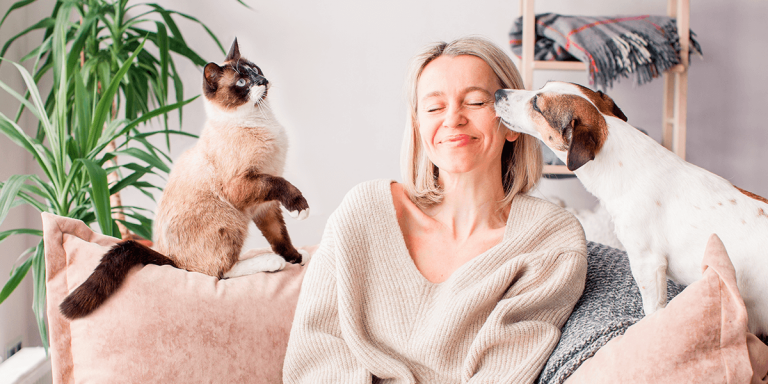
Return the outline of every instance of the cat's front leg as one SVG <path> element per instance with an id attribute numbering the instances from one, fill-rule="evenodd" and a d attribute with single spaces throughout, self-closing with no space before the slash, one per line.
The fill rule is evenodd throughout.
<path id="1" fill-rule="evenodd" d="M 229 182 L 224 184 L 223 191 L 228 201 L 238 209 L 244 212 L 265 202 L 277 201 L 287 210 L 292 217 L 302 220 L 309 216 L 309 205 L 300 190 L 282 177 L 252 171 L 248 171 Z"/>
<path id="2" fill-rule="evenodd" d="M 223 191 L 230 203 L 242 212 L 255 212 L 251 218 L 270 244 L 274 252 L 282 256 L 289 263 L 302 263 L 303 255 L 297 251 L 291 242 L 283 218 L 280 205 L 284 206 L 289 212 L 296 212 L 296 218 L 305 218 L 308 214 L 309 207 L 306 200 L 298 189 L 282 177 L 265 174 L 260 174 L 254 171 L 248 171 L 225 185 Z"/>
<path id="3" fill-rule="evenodd" d="M 299 263 L 303 265 L 308 257 L 294 247 L 286 228 L 280 208 L 280 204 L 275 201 L 263 203 L 258 209 L 253 220 L 256 225 L 270 244 L 274 252 L 284 257 L 286 261 L 294 264 Z"/>

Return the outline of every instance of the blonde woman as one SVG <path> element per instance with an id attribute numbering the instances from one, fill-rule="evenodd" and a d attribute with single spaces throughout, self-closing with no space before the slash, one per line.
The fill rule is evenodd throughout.
<path id="1" fill-rule="evenodd" d="M 320 246 L 308 268 L 293 324 L 284 367 L 284 383 L 524 383 L 533 382 L 560 338 L 560 330 L 582 292 L 586 273 L 586 244 L 581 226 L 575 218 L 557 206 L 527 195 L 541 177 L 540 151 L 534 139 L 508 130 L 495 115 L 493 104 L 496 89 L 523 87 L 515 65 L 499 48 L 483 38 L 471 37 L 429 46 L 413 60 L 408 82 L 410 107 L 403 149 L 403 183 L 381 180 L 363 183 L 351 190 L 329 220 Z"/>

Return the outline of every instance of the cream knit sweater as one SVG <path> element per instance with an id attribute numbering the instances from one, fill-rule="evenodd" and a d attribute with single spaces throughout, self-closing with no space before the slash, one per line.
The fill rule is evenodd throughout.
<path id="1" fill-rule="evenodd" d="M 519 195 L 513 199 L 503 241 L 461 266 L 444 282 L 435 285 L 422 276 L 411 259 L 396 217 L 389 179 L 360 184 L 352 190 L 329 219 L 321 243 L 306 272 L 291 333 L 284 365 L 284 383 L 529 383 L 534 381 L 560 337 L 560 331 L 582 292 L 587 268 L 586 244 L 582 228 L 573 216 L 553 204 L 525 195 Z"/>

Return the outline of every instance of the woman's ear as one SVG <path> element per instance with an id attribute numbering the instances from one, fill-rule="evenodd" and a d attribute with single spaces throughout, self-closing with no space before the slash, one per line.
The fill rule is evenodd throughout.
<path id="1" fill-rule="evenodd" d="M 509 129 L 507 129 L 507 132 L 505 136 L 506 141 L 513 142 L 518 139 L 521 133 L 519 132 L 513 131 Z"/>

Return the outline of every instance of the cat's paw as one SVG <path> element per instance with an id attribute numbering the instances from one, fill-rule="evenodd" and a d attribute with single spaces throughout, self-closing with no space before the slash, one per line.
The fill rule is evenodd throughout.
<path id="1" fill-rule="evenodd" d="M 276 254 L 269 253 L 239 261 L 228 271 L 224 275 L 225 278 L 230 278 L 255 274 L 261 272 L 275 272 L 284 269 L 286 265 L 285 259 L 281 256 Z"/>
<path id="2" fill-rule="evenodd" d="M 281 208 L 286 212 L 293 218 L 298 220 L 302 220 L 306 219 L 309 215 L 310 211 L 308 207 L 304 209 L 289 210 L 289 209 L 284 206 L 281 205 Z"/>
<path id="3" fill-rule="evenodd" d="M 302 249 L 298 249 L 297 251 L 301 254 L 302 258 L 300 265 L 306 265 L 310 260 L 312 255 L 308 252 Z"/>

